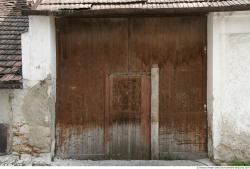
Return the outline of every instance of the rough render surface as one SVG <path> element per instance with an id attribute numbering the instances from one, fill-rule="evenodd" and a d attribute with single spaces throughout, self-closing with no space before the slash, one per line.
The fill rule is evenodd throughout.
<path id="1" fill-rule="evenodd" d="M 51 135 L 50 127 L 51 123 L 51 119 L 49 109 L 49 105 L 50 97 L 47 92 L 48 92 L 49 78 L 39 82 L 35 85 L 29 88 L 22 91 L 14 92 L 12 104 L 14 114 L 13 119 L 13 151 L 19 153 L 50 153 Z"/>
<path id="2" fill-rule="evenodd" d="M 208 34 L 213 36 L 208 36 L 208 111 L 209 113 L 208 118 L 213 121 L 209 121 L 210 126 L 212 126 L 212 139 L 213 147 L 209 150 L 213 152 L 214 161 L 229 161 L 235 159 L 249 161 L 250 159 L 250 84 L 250 49 L 250 12 L 216 13 L 210 14 L 208 21 Z"/>

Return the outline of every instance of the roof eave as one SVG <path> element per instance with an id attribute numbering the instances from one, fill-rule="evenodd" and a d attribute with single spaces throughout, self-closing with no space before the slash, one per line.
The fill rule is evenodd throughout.
<path id="1" fill-rule="evenodd" d="M 35 15 L 56 16 L 70 16 L 95 17 L 101 16 L 124 15 L 162 15 L 175 14 L 196 13 L 220 12 L 233 11 L 245 11 L 250 10 L 250 4 L 245 4 L 247 5 L 228 6 L 224 7 L 205 7 L 185 8 L 155 8 L 151 9 L 137 8 L 132 8 L 112 9 L 108 9 L 88 10 L 60 10 L 56 11 L 44 10 L 35 10 L 31 9 L 27 10 L 22 10 L 22 14 L 25 15 Z"/>

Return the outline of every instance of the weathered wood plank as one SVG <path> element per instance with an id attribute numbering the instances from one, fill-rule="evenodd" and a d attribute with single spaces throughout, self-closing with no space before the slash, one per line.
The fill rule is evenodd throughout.
<path id="1" fill-rule="evenodd" d="M 116 74 L 110 76 L 110 102 L 110 113 L 109 117 L 111 122 L 110 129 L 110 143 L 112 146 L 109 150 L 109 155 L 111 159 L 150 159 L 150 77 L 146 75 L 130 74 Z"/>
<path id="2" fill-rule="evenodd" d="M 158 64 L 160 69 L 159 78 L 160 79 L 159 86 L 159 136 L 160 158 L 167 159 L 182 157 L 188 158 L 187 154 L 194 154 L 193 158 L 198 156 L 194 155 L 201 152 L 206 153 L 207 142 L 206 135 L 206 113 L 203 112 L 203 106 L 206 102 L 206 54 L 203 52 L 206 45 L 206 16 L 184 16 L 178 17 L 170 16 L 168 17 L 150 17 L 130 18 L 130 33 L 129 46 L 130 44 L 129 67 L 130 71 L 150 71 L 153 64 Z"/>
<path id="3" fill-rule="evenodd" d="M 75 158 L 97 158 L 101 157 L 121 159 L 150 159 L 151 153 L 160 154 L 160 158 L 185 157 L 188 153 L 194 156 L 206 153 L 206 115 L 203 111 L 203 106 L 206 102 L 206 56 L 203 49 L 206 44 L 206 16 L 187 16 L 175 17 L 122 18 L 61 19 L 58 28 L 58 55 L 57 106 L 57 155 Z M 150 109 L 150 78 L 143 73 L 150 72 L 153 64 L 159 64 L 158 112 L 159 118 L 153 117 L 151 121 L 159 121 L 159 127 L 152 125 L 152 132 L 150 132 L 150 113 L 146 116 L 145 112 Z M 118 105 L 123 108 L 115 112 L 112 107 L 114 99 L 112 86 L 115 79 L 109 80 L 112 75 L 119 77 L 126 76 L 127 80 L 124 84 L 128 88 L 121 92 L 118 100 L 126 104 Z M 128 81 L 135 84 L 133 87 L 128 87 Z M 152 140 L 152 145 L 153 151 L 149 148 Z M 153 107 L 152 112 L 156 112 Z M 159 143 L 157 148 L 157 139 Z"/>
<path id="4" fill-rule="evenodd" d="M 57 24 L 58 36 L 58 60 L 57 73 L 57 113 L 56 117 L 57 139 L 56 152 L 57 156 L 81 159 L 96 158 L 105 157 L 105 142 L 107 142 L 105 127 L 109 126 L 105 121 L 106 110 L 105 105 L 106 94 L 105 83 L 106 76 L 112 72 L 118 71 L 123 72 L 127 71 L 127 29 L 127 19 L 118 18 L 114 19 L 66 19 L 58 20 Z"/>

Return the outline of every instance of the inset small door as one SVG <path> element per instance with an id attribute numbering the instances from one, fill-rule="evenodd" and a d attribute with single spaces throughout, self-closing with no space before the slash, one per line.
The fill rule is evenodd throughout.
<path id="1" fill-rule="evenodd" d="M 150 92 L 151 88 L 150 81 L 150 75 L 130 74 L 113 74 L 109 76 L 107 84 L 108 88 L 107 95 L 108 105 L 106 108 L 106 130 L 105 143 L 107 154 L 109 159 L 150 159 L 150 139 L 151 141 L 150 132 L 150 96 L 151 98 Z"/>

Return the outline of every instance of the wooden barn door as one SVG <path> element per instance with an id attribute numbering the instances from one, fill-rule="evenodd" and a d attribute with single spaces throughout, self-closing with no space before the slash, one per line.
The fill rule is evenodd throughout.
<path id="1" fill-rule="evenodd" d="M 97 18 L 59 19 L 57 23 L 57 56 L 57 103 L 56 118 L 56 155 L 63 158 L 88 159 L 151 159 L 151 148 L 159 146 L 157 153 L 161 159 L 180 159 L 201 158 L 207 155 L 206 89 L 206 16 L 180 16 L 178 17 L 153 17 L 121 18 Z M 159 108 L 159 118 L 150 120 L 151 87 L 149 73 L 153 65 L 159 65 Z M 158 132 L 151 132 L 150 127 L 152 120 L 159 126 Z M 152 137 L 155 145 L 151 146 Z M 157 140 L 153 137 L 151 135 L 157 135 Z"/>
<path id="2" fill-rule="evenodd" d="M 107 122 L 106 143 L 108 156 L 112 159 L 150 159 L 150 96 L 150 75 L 123 74 L 112 74 L 109 78 L 108 90 L 107 94 L 108 106 L 106 122 Z"/>

